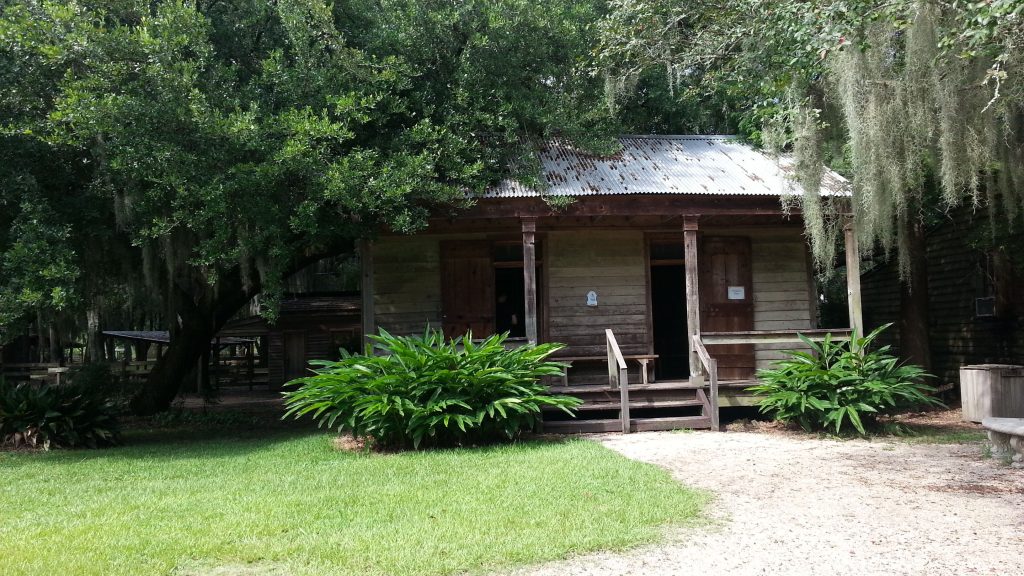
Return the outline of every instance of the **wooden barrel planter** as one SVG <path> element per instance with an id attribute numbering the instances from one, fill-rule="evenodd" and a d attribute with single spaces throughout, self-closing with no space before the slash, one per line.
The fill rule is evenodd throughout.
<path id="1" fill-rule="evenodd" d="M 979 422 L 988 417 L 1017 418 L 1024 418 L 1024 365 L 982 364 L 961 367 L 960 373 L 962 408 L 962 418 L 966 421 Z"/>

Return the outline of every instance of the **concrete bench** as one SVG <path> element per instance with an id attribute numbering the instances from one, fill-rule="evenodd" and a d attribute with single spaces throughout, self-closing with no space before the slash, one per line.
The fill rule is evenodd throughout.
<path id="1" fill-rule="evenodd" d="M 988 432 L 988 436 L 992 446 L 993 456 L 1001 458 L 1010 457 L 1014 467 L 1024 468 L 1024 418 L 1013 418 L 989 417 L 983 419 L 982 425 Z"/>

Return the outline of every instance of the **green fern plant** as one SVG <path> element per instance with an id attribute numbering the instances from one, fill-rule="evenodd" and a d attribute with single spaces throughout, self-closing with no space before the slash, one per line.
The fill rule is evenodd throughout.
<path id="1" fill-rule="evenodd" d="M 312 361 L 314 375 L 287 383 L 296 389 L 284 392 L 287 417 L 311 416 L 320 426 L 370 439 L 384 447 L 419 447 L 425 445 L 453 445 L 514 437 L 536 426 L 545 407 L 561 409 L 571 415 L 580 401 L 574 397 L 550 395 L 539 379 L 562 374 L 566 364 L 548 360 L 550 355 L 564 346 L 555 343 L 505 348 L 507 334 L 493 335 L 480 342 L 473 342 L 471 334 L 455 339 L 446 339 L 440 331 L 429 330 L 422 336 L 395 336 L 382 329 L 379 335 L 372 336 L 377 355 L 351 355 L 343 351 L 341 361 Z"/>
<path id="2" fill-rule="evenodd" d="M 118 417 L 122 408 L 103 393 L 76 385 L 59 386 L 26 382 L 8 383 L 0 377 L 0 445 L 47 449 L 58 447 L 74 448 L 85 447 L 93 448 L 116 444 L 119 439 L 119 428 Z"/>
<path id="3" fill-rule="evenodd" d="M 758 371 L 759 384 L 747 390 L 764 397 L 759 402 L 759 410 L 779 421 L 798 424 L 807 431 L 829 429 L 838 433 L 851 426 L 861 435 L 866 435 L 867 426 L 881 413 L 921 406 L 942 406 L 941 402 L 931 395 L 936 390 L 923 382 L 930 376 L 919 367 L 903 363 L 889 353 L 890 347 L 884 346 L 874 350 L 869 349 L 877 337 L 891 325 L 886 324 L 863 337 L 855 335 L 848 341 L 833 339 L 829 334 L 819 344 L 801 334 L 800 338 L 811 351 L 786 351 L 787 358 L 775 363 L 772 369 Z"/>

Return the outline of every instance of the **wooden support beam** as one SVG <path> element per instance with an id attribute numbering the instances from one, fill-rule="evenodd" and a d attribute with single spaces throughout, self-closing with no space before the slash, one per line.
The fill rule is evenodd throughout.
<path id="1" fill-rule="evenodd" d="M 538 319 L 535 240 L 536 230 L 536 218 L 522 218 L 522 222 L 524 288 L 525 308 L 525 330 L 527 341 L 531 344 L 538 344 Z"/>
<path id="2" fill-rule="evenodd" d="M 691 381 L 697 383 L 703 382 L 701 364 L 694 347 L 693 337 L 700 334 L 700 304 L 698 282 L 698 219 L 689 217 L 684 220 L 683 230 L 684 234 L 684 247 L 685 289 L 689 361 Z"/>
<path id="3" fill-rule="evenodd" d="M 851 329 L 860 337 L 864 337 L 864 328 L 861 296 L 860 273 L 860 261 L 859 246 L 855 227 L 851 217 L 844 227 L 846 258 L 846 267 L 849 317 Z"/>
<path id="4" fill-rule="evenodd" d="M 361 326 L 364 352 L 368 354 L 372 353 L 372 345 L 369 336 L 376 333 L 374 297 L 373 243 L 369 240 L 363 240 L 360 244 L 361 284 Z"/>

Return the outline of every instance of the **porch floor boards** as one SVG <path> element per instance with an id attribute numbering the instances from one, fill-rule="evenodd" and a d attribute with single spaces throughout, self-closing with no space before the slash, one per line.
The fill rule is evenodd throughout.
<path id="1" fill-rule="evenodd" d="M 688 380 L 660 380 L 656 383 L 642 384 L 629 384 L 629 393 L 648 391 L 695 390 L 708 385 L 693 384 Z M 607 384 L 584 384 L 580 385 L 560 386 L 550 386 L 549 391 L 554 394 L 566 394 L 573 395 L 581 393 L 590 393 L 605 392 L 618 394 L 618 390 L 613 388 Z M 746 388 L 757 384 L 756 380 L 719 380 L 719 388 Z"/>

